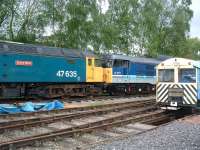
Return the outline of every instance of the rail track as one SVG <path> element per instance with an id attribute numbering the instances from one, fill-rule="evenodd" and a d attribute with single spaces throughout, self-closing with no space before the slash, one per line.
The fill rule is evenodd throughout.
<path id="1" fill-rule="evenodd" d="M 4 150 L 5 149 L 9 149 L 21 147 L 30 145 L 34 144 L 38 142 L 42 142 L 50 140 L 54 140 L 55 138 L 64 136 L 65 137 L 71 137 L 78 134 L 80 135 L 81 134 L 91 132 L 95 130 L 99 130 L 112 128 L 114 126 L 119 126 L 133 122 L 137 122 L 147 120 L 149 120 L 157 116 L 159 116 L 163 115 L 163 111 L 157 110 L 158 111 L 148 112 L 144 113 L 144 111 L 148 111 L 146 109 L 145 110 L 135 111 L 135 113 L 131 113 L 122 115 L 120 116 L 109 118 L 102 120 L 77 126 L 71 127 L 72 128 L 63 129 L 47 133 L 31 136 L 23 138 L 19 138 L 14 140 L 3 142 L 0 143 L 0 149 Z"/>
<path id="2" fill-rule="evenodd" d="M 10 133 L 12 137 L 8 139 L 0 139 L 0 150 L 8 150 L 16 149 L 21 147 L 32 146 L 47 142 L 48 141 L 53 141 L 59 138 L 63 137 L 67 138 L 85 134 L 104 130 L 106 131 L 113 128 L 118 127 L 124 126 L 130 124 L 139 122 L 145 124 L 158 124 L 161 122 L 170 120 L 171 115 L 170 113 L 166 113 L 162 110 L 159 110 L 155 104 L 155 99 L 151 98 L 147 98 L 140 100 L 116 102 L 105 104 L 94 105 L 82 107 L 72 108 L 57 110 L 26 113 L 15 114 L 5 115 L 0 115 L 0 119 L 5 120 L 0 122 L 0 132 L 2 136 L 6 135 Z M 49 126 L 55 123 L 63 123 L 63 121 L 65 125 L 66 121 L 68 125 L 61 128 L 54 128 L 43 133 L 28 133 L 28 135 L 22 136 L 18 133 L 16 137 L 12 134 L 15 132 L 19 133 L 28 131 L 33 129 L 38 130 L 41 128 L 45 128 L 49 129 Z M 74 123 L 73 121 L 82 122 L 80 123 Z"/>
<path id="3" fill-rule="evenodd" d="M 45 113 L 52 113 L 56 112 L 56 114 L 48 116 L 49 117 L 41 117 L 43 116 L 25 119 L 13 120 L 5 122 L 0 122 L 0 133 L 1 133 L 8 130 L 15 129 L 31 127 L 35 126 L 39 126 L 52 123 L 57 121 L 66 120 L 64 121 L 69 121 L 73 119 L 77 119 L 94 115 L 99 115 L 111 112 L 120 111 L 128 109 L 134 109 L 150 105 L 149 107 L 145 108 L 145 110 L 156 108 L 155 106 L 150 106 L 154 104 L 155 103 L 151 100 L 147 100 L 145 101 L 125 102 L 119 103 L 107 104 L 94 106 L 90 106 L 79 108 L 64 109 L 50 112 L 42 112 Z M 60 113 L 72 111 L 79 110 L 84 110 L 82 111 L 78 111 L 73 113 L 59 114 L 58 113 L 60 110 Z M 28 115 L 25 113 L 23 113 L 23 115 Z M 32 113 L 28 113 L 29 116 Z M 37 116 L 42 114 L 39 114 Z M 36 114 L 37 114 L 37 113 L 33 113 Z"/>
<path id="4" fill-rule="evenodd" d="M 147 97 L 154 96 L 149 94 L 147 95 L 142 96 L 140 95 L 136 95 L 120 96 L 121 95 L 117 96 L 118 95 L 114 96 L 106 95 L 95 96 L 79 97 L 66 97 L 52 98 L 48 99 L 42 98 L 44 99 L 39 98 L 35 99 L 30 99 L 32 98 L 26 99 L 21 98 L 15 99 L 17 98 L 9 99 L 0 99 L 0 104 L 5 104 L 3 103 L 10 104 L 16 104 L 23 103 L 28 101 L 37 102 L 45 102 L 45 101 L 47 102 L 57 99 L 63 102 L 69 103 L 78 102 L 84 102 L 101 101 L 110 100 L 114 100 L 118 98 L 125 98 L 142 97 Z"/>
<path id="5" fill-rule="evenodd" d="M 18 117 L 20 117 L 35 116 L 47 114 L 48 115 L 52 115 L 60 113 L 64 113 L 68 112 L 79 111 L 90 110 L 100 108 L 109 108 L 115 106 L 119 106 L 133 104 L 141 103 L 141 105 L 143 101 L 145 103 L 147 102 L 156 104 L 155 103 L 155 98 L 153 97 L 144 97 L 137 100 L 138 99 L 133 100 L 129 99 L 126 101 L 117 101 L 113 100 L 112 103 L 93 104 L 85 106 L 74 107 L 72 108 L 60 109 L 48 111 L 49 110 L 45 111 L 31 112 L 22 113 L 8 114 L 0 114 L 0 118 Z"/>
<path id="6" fill-rule="evenodd" d="M 65 140 L 80 138 L 86 136 L 93 136 L 97 134 L 110 134 L 109 137 L 103 138 L 100 142 L 107 142 L 116 138 L 119 139 L 125 136 L 130 135 L 130 130 L 128 126 L 133 126 L 139 122 L 142 126 L 151 125 L 145 129 L 140 129 L 133 127 L 134 133 L 131 130 L 131 134 L 135 134 L 145 132 L 154 128 L 162 124 L 170 121 L 176 118 L 177 114 L 172 113 L 161 110 L 156 106 L 154 97 L 146 97 L 132 100 L 128 99 L 125 101 L 113 101 L 110 103 L 101 103 L 78 107 L 57 110 L 23 113 L 4 115 L 0 115 L 0 150 L 11 150 L 21 148 L 30 149 L 39 146 L 43 147 L 45 143 L 58 141 L 65 144 Z M 71 149 L 87 149 L 93 145 L 100 143 L 98 142 L 89 142 L 89 147 L 88 146 L 88 141 L 92 141 L 94 139 L 86 139 L 86 145 L 77 146 L 76 143 Z M 129 131 L 125 132 L 123 131 L 119 133 L 115 133 L 115 130 L 123 128 Z M 63 124 L 60 128 L 59 124 Z M 135 133 L 135 130 L 139 130 L 139 131 Z M 114 137 L 110 136 L 114 133 Z M 45 129 L 45 130 L 40 132 L 39 131 Z M 180 112 L 178 116 L 180 118 Z M 68 146 L 72 144 L 70 142 Z M 60 149 L 59 147 L 54 149 Z M 53 147 L 55 144 L 52 144 Z M 115 134 L 117 135 L 115 138 Z"/>

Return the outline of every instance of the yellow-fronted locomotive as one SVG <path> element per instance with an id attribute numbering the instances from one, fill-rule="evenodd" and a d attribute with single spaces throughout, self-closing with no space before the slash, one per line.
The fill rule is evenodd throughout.
<path id="1" fill-rule="evenodd" d="M 27 44 L 10 42 L 0 41 L 0 63 L 1 61 L 0 70 L 0 98 L 26 98 L 42 97 L 49 98 L 75 96 L 83 96 L 107 94 L 115 95 L 128 94 L 146 94 L 155 92 L 156 74 L 155 67 L 160 61 L 156 59 L 149 58 L 133 57 L 122 55 L 115 55 L 97 56 L 90 52 L 86 51 L 71 49 L 53 47 L 41 46 L 31 44 Z"/>
<path id="2" fill-rule="evenodd" d="M 74 50 L 62 48 L 39 46 L 28 44 L 15 43 L 5 42 L 0 42 L 0 63 L 1 61 L 0 70 L 1 70 L 0 77 L 0 97 L 4 98 L 33 96 L 38 97 L 49 97 L 72 96 L 82 96 L 89 95 L 100 92 L 103 84 L 96 84 L 99 83 L 112 83 L 112 68 L 102 67 L 101 63 L 99 58 L 93 54 L 88 52 L 84 52 L 80 50 Z"/>

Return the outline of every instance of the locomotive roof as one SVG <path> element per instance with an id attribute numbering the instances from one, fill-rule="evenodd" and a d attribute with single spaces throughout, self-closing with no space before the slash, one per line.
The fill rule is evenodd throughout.
<path id="1" fill-rule="evenodd" d="M 137 63 L 146 63 L 155 64 L 159 64 L 161 61 L 157 59 L 152 58 L 138 57 L 129 56 L 123 55 L 110 55 L 109 58 L 111 59 L 115 59 L 126 60 Z"/>
<path id="2" fill-rule="evenodd" d="M 195 60 L 185 58 L 181 58 L 175 57 L 176 58 L 171 58 L 164 61 L 160 62 L 161 63 L 157 65 L 157 69 L 170 68 L 174 68 L 172 67 L 177 66 L 187 68 L 195 67 L 200 68 L 200 62 Z"/>
<path id="3" fill-rule="evenodd" d="M 84 52 L 80 50 L 72 49 L 61 48 L 55 47 L 41 46 L 32 44 L 28 44 L 12 42 L 4 41 L 0 41 L 0 52 L 20 53 L 31 54 L 43 55 L 48 56 L 63 56 L 73 58 L 82 58 L 86 56 L 95 56 L 92 52 L 86 51 Z"/>

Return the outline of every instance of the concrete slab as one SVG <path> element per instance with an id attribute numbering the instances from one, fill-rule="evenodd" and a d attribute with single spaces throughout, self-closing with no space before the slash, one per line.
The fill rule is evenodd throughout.
<path id="1" fill-rule="evenodd" d="M 132 128 L 119 127 L 114 129 L 119 132 L 123 132 L 128 134 L 129 133 L 136 133 L 134 134 L 139 133 L 142 131 L 140 130 L 139 130 Z"/>
<path id="2" fill-rule="evenodd" d="M 119 134 L 112 132 L 108 131 L 105 131 L 101 132 L 95 133 L 96 136 L 101 136 L 99 137 L 107 138 L 116 137 L 120 135 L 121 134 Z"/>
<path id="3" fill-rule="evenodd" d="M 156 126 L 144 124 L 142 123 L 136 123 L 127 125 L 128 127 L 138 130 L 143 131 L 152 129 L 156 127 Z"/>

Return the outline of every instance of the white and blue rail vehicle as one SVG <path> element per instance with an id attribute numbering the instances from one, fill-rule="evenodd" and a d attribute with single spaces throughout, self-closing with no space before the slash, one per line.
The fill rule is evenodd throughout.
<path id="1" fill-rule="evenodd" d="M 156 94 L 156 100 L 159 105 L 164 109 L 173 109 L 175 110 L 179 108 L 188 107 L 194 108 L 195 107 L 199 107 L 200 95 L 200 62 L 198 61 L 182 58 L 171 58 L 164 61 L 157 65 L 156 70 L 157 75 Z"/>

